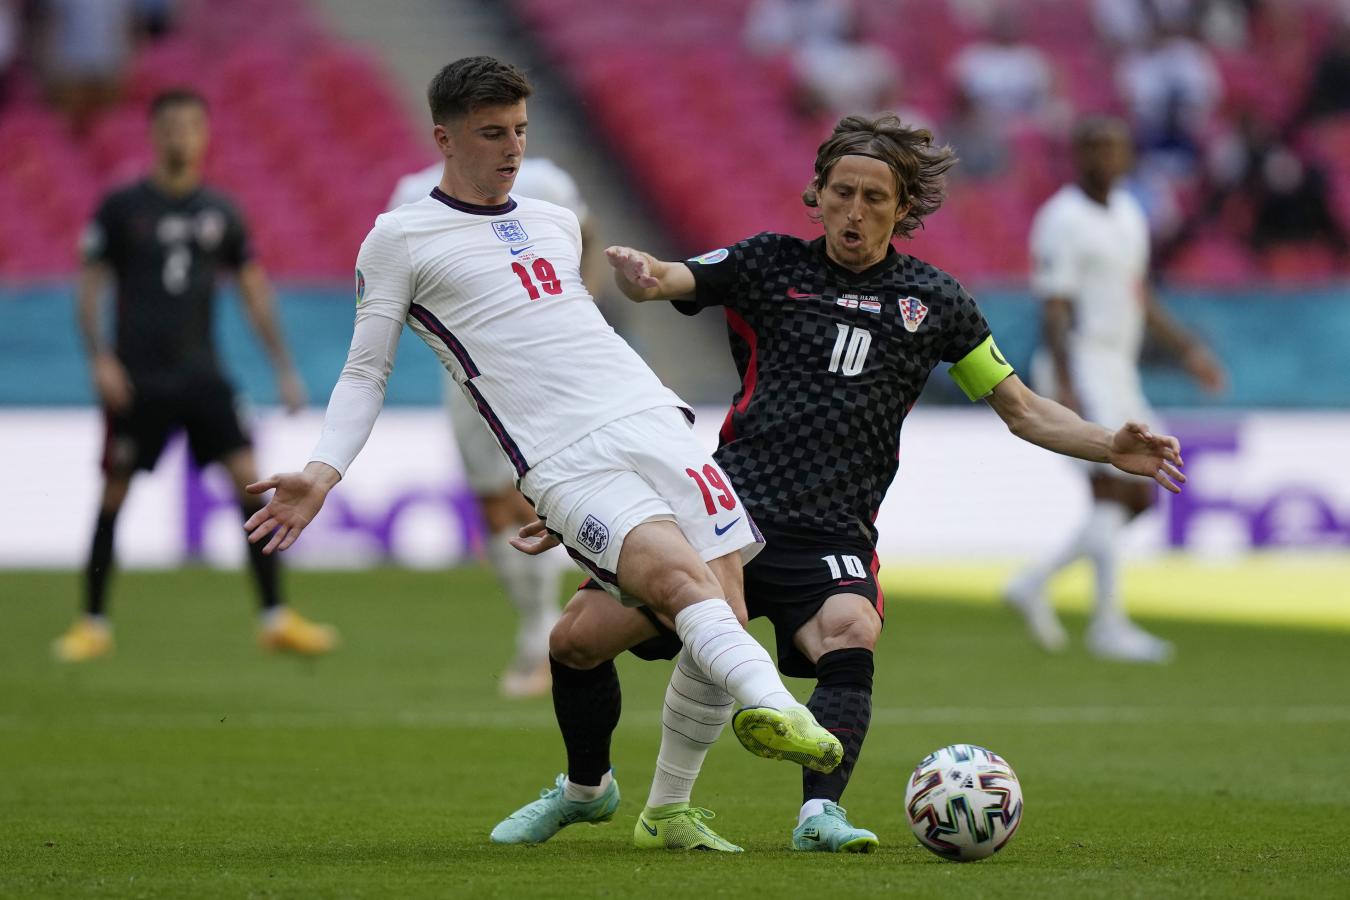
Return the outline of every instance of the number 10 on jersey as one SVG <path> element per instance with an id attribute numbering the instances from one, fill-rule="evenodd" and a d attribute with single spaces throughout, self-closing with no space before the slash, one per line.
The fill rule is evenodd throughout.
<path id="1" fill-rule="evenodd" d="M 837 323 L 838 333 L 827 369 L 830 373 L 839 373 L 846 376 L 854 376 L 862 372 L 871 341 L 871 334 L 864 329 Z"/>

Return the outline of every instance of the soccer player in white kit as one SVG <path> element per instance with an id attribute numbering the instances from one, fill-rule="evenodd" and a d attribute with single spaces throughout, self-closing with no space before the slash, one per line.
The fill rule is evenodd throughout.
<path id="1" fill-rule="evenodd" d="M 476 498 L 489 533 L 483 552 L 518 614 L 515 656 L 499 680 L 499 691 L 505 697 L 530 697 L 546 694 L 550 691 L 549 634 L 560 616 L 557 560 L 562 550 L 534 560 L 514 550 L 509 542 L 519 528 L 536 520 L 533 508 L 515 486 L 516 473 L 503 455 L 493 435 L 454 378 L 447 372 L 445 379 L 445 404 L 469 486 Z M 542 200 L 570 210 L 578 218 L 583 242 L 581 272 L 589 288 L 598 284 L 598 271 L 606 270 L 586 205 L 572 176 L 549 159 L 522 159 L 510 195 Z M 389 210 L 425 199 L 440 181 L 444 170 L 444 160 L 399 179 L 388 205 Z"/>
<path id="2" fill-rule="evenodd" d="M 1149 235 L 1145 216 L 1137 201 L 1116 183 L 1130 165 L 1130 134 L 1123 121 L 1096 116 L 1079 123 L 1073 139 L 1078 181 L 1061 188 L 1036 214 L 1030 238 L 1034 289 L 1045 301 L 1044 345 L 1032 363 L 1032 386 L 1094 422 L 1157 421 L 1141 390 L 1138 357 L 1146 329 L 1207 391 L 1223 389 L 1225 372 L 1205 346 L 1168 316 L 1146 285 L 1149 262 Z M 1089 515 L 1064 546 L 1058 547 L 1015 577 L 1006 590 L 1006 601 L 1023 615 L 1034 639 L 1047 650 L 1059 651 L 1067 644 L 1068 636 L 1045 596 L 1051 576 L 1080 557 L 1089 557 L 1095 569 L 1095 601 L 1086 640 L 1089 651 L 1103 658 L 1142 662 L 1165 662 L 1173 655 L 1172 645 L 1130 622 L 1123 609 L 1119 592 L 1118 553 L 1125 525 L 1154 504 L 1153 483 L 1098 464 L 1083 463 L 1093 491 Z"/>
<path id="3" fill-rule="evenodd" d="M 245 524 L 251 542 L 265 542 L 264 552 L 284 550 L 294 543 L 363 446 L 378 416 L 401 330 L 406 322 L 438 356 L 487 423 L 539 517 L 585 571 L 623 602 L 644 602 L 672 625 L 691 652 L 702 677 L 722 687 L 741 708 L 732 723 L 739 740 L 753 753 L 831 772 L 842 758 L 842 746 L 785 688 L 767 652 L 745 630 L 740 566 L 761 547 L 761 539 L 734 490 L 690 431 L 686 407 L 606 323 L 580 280 L 580 233 L 575 215 L 549 203 L 510 195 L 526 142 L 528 82 L 516 68 L 489 57 L 471 57 L 448 64 L 428 87 L 434 137 L 446 163 L 440 184 L 427 198 L 380 216 L 358 254 L 356 322 L 349 356 L 329 402 L 320 441 L 303 471 L 276 475 L 248 487 L 252 493 L 276 492 Z M 560 783 L 554 788 L 570 802 L 573 821 L 608 821 L 619 803 L 618 789 L 608 772 L 595 785 Z M 716 481 L 719 502 L 708 509 L 702 494 Z"/>

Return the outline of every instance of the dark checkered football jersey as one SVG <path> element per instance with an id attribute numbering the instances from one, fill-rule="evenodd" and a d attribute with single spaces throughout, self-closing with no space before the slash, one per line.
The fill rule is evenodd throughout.
<path id="1" fill-rule="evenodd" d="M 990 335 L 990 329 L 974 300 L 950 274 L 891 248 L 883 262 L 856 274 L 827 259 L 823 237 L 812 242 L 781 234 L 764 233 L 689 261 L 697 286 L 695 299 L 674 304 L 687 315 L 716 304 L 724 307 L 733 357 L 742 381 L 722 428 L 716 459 L 732 479 L 748 510 L 763 527 L 784 526 L 843 536 L 863 534 L 875 542 L 874 518 L 898 467 L 899 436 L 903 421 L 939 361 L 958 362 Z"/>

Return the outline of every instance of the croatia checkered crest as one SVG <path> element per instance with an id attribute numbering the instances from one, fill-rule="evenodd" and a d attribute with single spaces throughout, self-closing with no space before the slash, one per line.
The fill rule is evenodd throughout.
<path id="1" fill-rule="evenodd" d="M 971 861 L 985 858 L 1001 850 L 1013 836 L 1021 821 L 1023 806 L 1022 792 L 1016 774 L 1006 760 L 984 748 L 967 744 L 956 744 L 933 752 L 920 761 L 909 781 L 905 796 L 905 809 L 911 829 L 921 844 L 937 855 L 953 861 Z"/>

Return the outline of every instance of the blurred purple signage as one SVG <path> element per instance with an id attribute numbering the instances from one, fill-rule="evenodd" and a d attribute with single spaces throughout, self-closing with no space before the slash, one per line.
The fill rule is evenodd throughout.
<path id="1" fill-rule="evenodd" d="M 1243 445 L 1243 430 L 1238 422 L 1183 424 L 1174 430 L 1181 441 L 1187 471 L 1193 478 L 1182 493 L 1171 498 L 1167 518 L 1167 544 L 1174 548 L 1187 548 L 1194 544 L 1194 532 L 1203 520 L 1221 519 L 1245 533 L 1251 547 L 1311 547 L 1350 543 L 1350 506 L 1338 514 L 1335 499 L 1327 483 L 1299 483 L 1304 468 L 1299 465 L 1300 454 L 1307 451 L 1292 441 L 1287 449 L 1288 481 L 1251 492 L 1238 476 L 1240 459 L 1251 450 Z M 1231 468 L 1234 477 L 1203 477 L 1209 473 L 1219 474 Z"/>

